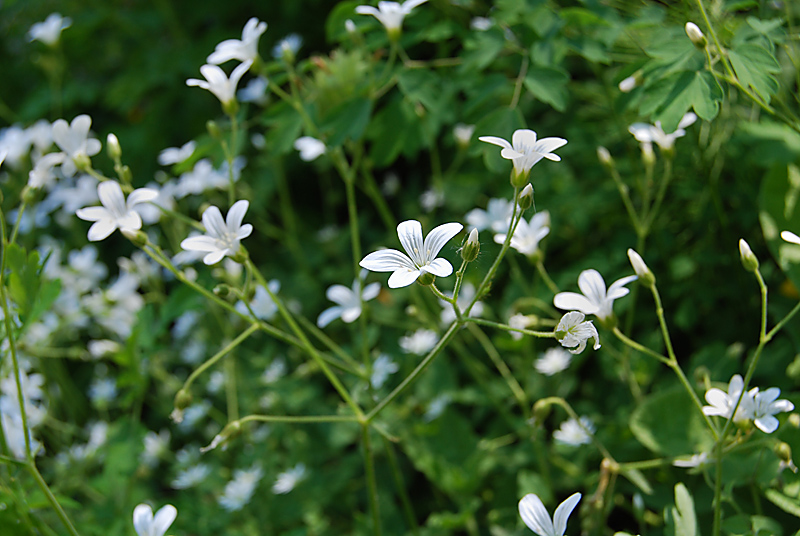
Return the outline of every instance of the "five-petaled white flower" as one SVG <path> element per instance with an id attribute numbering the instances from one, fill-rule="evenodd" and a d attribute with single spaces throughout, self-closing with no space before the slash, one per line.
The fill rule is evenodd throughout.
<path id="1" fill-rule="evenodd" d="M 393 249 L 380 250 L 369 254 L 359 263 L 361 267 L 378 272 L 393 272 L 388 281 L 388 287 L 393 288 L 398 288 L 410 285 L 424 273 L 428 273 L 434 276 L 446 277 L 452 274 L 453 268 L 449 261 L 436 257 L 445 244 L 461 231 L 463 227 L 460 223 L 451 223 L 443 224 L 433 229 L 423 240 L 422 227 L 420 222 L 415 220 L 407 220 L 398 225 L 397 230 L 400 241 L 408 255 Z"/>
<path id="2" fill-rule="evenodd" d="M 163 166 L 182 163 L 192 156 L 196 148 L 196 142 L 192 140 L 186 143 L 179 148 L 172 147 L 162 150 L 159 154 L 158 159 L 158 163 Z"/>
<path id="3" fill-rule="evenodd" d="M 139 536 L 163 536 L 176 518 L 177 514 L 177 509 L 172 505 L 168 504 L 159 509 L 154 516 L 152 509 L 148 504 L 140 504 L 134 508 L 133 519 L 134 528 Z"/>
<path id="4" fill-rule="evenodd" d="M 522 519 L 527 526 L 534 532 L 540 536 L 563 536 L 566 530 L 567 520 L 581 498 L 581 493 L 575 493 L 562 502 L 556 509 L 553 519 L 550 516 L 539 497 L 535 494 L 527 494 L 519 501 L 519 512 Z"/>
<path id="5" fill-rule="evenodd" d="M 134 206 L 140 203 L 151 201 L 158 197 L 158 191 L 148 188 L 135 189 L 126 199 L 118 183 L 114 181 L 105 181 L 98 184 L 97 191 L 102 206 L 85 207 L 77 210 L 76 215 L 83 220 L 95 222 L 88 231 L 88 240 L 93 241 L 103 240 L 117 229 L 124 231 L 135 231 L 141 229 L 142 223 L 141 216 L 134 210 Z"/>
<path id="6" fill-rule="evenodd" d="M 534 364 L 534 368 L 540 373 L 549 376 L 551 376 L 567 369 L 571 362 L 571 354 L 562 348 L 554 347 L 544 352 L 537 360 Z"/>
<path id="7" fill-rule="evenodd" d="M 613 301 L 626 295 L 630 292 L 623 286 L 637 279 L 636 275 L 624 277 L 611 284 L 607 290 L 602 276 L 594 269 L 581 271 L 578 281 L 578 285 L 583 294 L 571 292 L 561 292 L 554 296 L 554 305 L 560 309 L 578 311 L 587 314 L 593 314 L 603 321 L 613 316 Z"/>
<path id="8" fill-rule="evenodd" d="M 571 418 L 563 422 L 558 430 L 554 431 L 553 436 L 554 440 L 559 443 L 571 446 L 578 446 L 591 443 L 591 435 L 596 431 L 593 423 L 587 416 L 581 416 L 578 420 Z"/>
<path id="9" fill-rule="evenodd" d="M 774 387 L 761 392 L 756 393 L 754 399 L 753 415 L 754 423 L 759 429 L 766 433 L 773 433 L 778 427 L 779 423 L 774 414 L 784 412 L 788 412 L 793 410 L 794 406 L 790 401 L 785 399 L 777 400 L 780 395 L 780 388 Z"/>
<path id="10" fill-rule="evenodd" d="M 251 224 L 242 225 L 242 221 L 250 203 L 245 200 L 239 200 L 230 209 L 224 221 L 218 206 L 212 206 L 206 209 L 202 216 L 202 223 L 206 230 L 206 235 L 190 237 L 183 240 L 180 245 L 184 250 L 208 252 L 203 260 L 206 265 L 211 265 L 217 263 L 226 255 L 232 257 L 238 253 L 240 246 L 240 240 L 249 236 L 253 229 Z"/>
<path id="11" fill-rule="evenodd" d="M 323 311 L 319 316 L 317 320 L 318 327 L 323 328 L 337 318 L 341 318 L 345 323 L 350 323 L 356 320 L 360 316 L 362 308 L 362 303 L 371 300 L 377 296 L 380 290 L 380 283 L 372 283 L 362 288 L 363 283 L 361 276 L 354 281 L 351 289 L 339 284 L 333 285 L 327 289 L 326 296 L 329 300 L 339 304 Z"/>
<path id="12" fill-rule="evenodd" d="M 70 124 L 63 119 L 57 119 L 52 126 L 52 132 L 53 140 L 68 157 L 61 165 L 62 173 L 67 177 L 73 176 L 77 170 L 75 160 L 81 160 L 95 155 L 101 151 L 101 141 L 89 137 L 89 132 L 91 125 L 91 116 L 82 114 L 74 118 Z"/>
<path id="13" fill-rule="evenodd" d="M 561 345 L 567 348 L 569 352 L 576 354 L 580 353 L 585 349 L 588 339 L 592 338 L 594 341 L 593 349 L 596 350 L 600 348 L 599 335 L 596 329 L 591 321 L 585 321 L 585 314 L 573 311 L 565 314 L 556 326 L 555 333 L 557 339 Z"/>
<path id="14" fill-rule="evenodd" d="M 528 257 L 532 257 L 538 253 L 538 245 L 541 240 L 550 233 L 550 217 L 548 211 L 543 211 L 535 214 L 531 219 L 530 222 L 520 219 L 511 238 L 509 245 L 520 253 Z M 494 234 L 494 241 L 499 244 L 503 244 L 507 238 L 507 234 Z"/>
<path id="15" fill-rule="evenodd" d="M 550 137 L 537 140 L 537 133 L 528 129 L 518 129 L 513 134 L 511 143 L 504 139 L 493 136 L 480 136 L 479 140 L 502 147 L 501 156 L 506 159 L 513 161 L 515 173 L 519 176 L 527 176 L 533 166 L 543 158 L 553 161 L 560 161 L 561 157 L 551 152 L 567 144 L 567 140 L 556 137 Z"/>
<path id="16" fill-rule="evenodd" d="M 736 373 L 731 379 L 728 385 L 727 393 L 717 388 L 711 388 L 705 394 L 705 399 L 710 405 L 702 408 L 704 414 L 711 416 L 720 416 L 724 418 L 729 419 L 733 413 L 734 408 L 739 404 L 734 418 L 734 422 L 738 422 L 750 420 L 754 417 L 755 396 L 759 389 L 754 388 L 742 395 L 744 384 L 742 376 Z M 738 401 L 741 396 L 741 402 Z"/>
<path id="17" fill-rule="evenodd" d="M 55 45 L 59 40 L 63 30 L 71 26 L 72 20 L 68 17 L 63 17 L 58 13 L 51 13 L 43 22 L 39 22 L 32 25 L 28 33 L 29 41 L 37 40 L 49 46 Z"/>
<path id="18" fill-rule="evenodd" d="M 326 145 L 321 141 L 315 138 L 308 136 L 304 136 L 297 139 L 294 143 L 294 148 L 300 152 L 300 158 L 306 162 L 314 160 L 326 152 Z"/>
<path id="19" fill-rule="evenodd" d="M 504 198 L 493 198 L 488 201 L 486 210 L 476 208 L 468 212 L 465 216 L 466 221 L 471 227 L 481 231 L 488 229 L 498 233 L 506 233 L 514 207 L 514 203 Z"/>
<path id="20" fill-rule="evenodd" d="M 655 125 L 640 123 L 635 123 L 629 127 L 629 132 L 642 144 L 656 143 L 662 150 L 669 150 L 673 148 L 676 139 L 685 135 L 686 131 L 684 129 L 692 124 L 698 119 L 694 113 L 690 112 L 685 114 L 679 123 L 677 130 L 667 135 L 662 128 L 660 121 L 656 121 Z"/>
<path id="21" fill-rule="evenodd" d="M 242 32 L 242 39 L 230 39 L 223 41 L 216 45 L 214 52 L 208 56 L 207 60 L 208 64 L 218 65 L 233 59 L 243 62 L 250 61 L 255 61 L 258 57 L 258 43 L 260 36 L 267 30 L 267 22 L 260 21 L 255 17 L 251 17 L 247 22 Z"/>
<path id="22" fill-rule="evenodd" d="M 402 4 L 392 1 L 379 1 L 377 8 L 366 5 L 357 6 L 355 9 L 356 13 L 375 16 L 386 29 L 390 36 L 394 38 L 398 36 L 405 16 L 409 15 L 413 9 L 428 0 L 407 0 Z"/>
<path id="23" fill-rule="evenodd" d="M 251 60 L 247 60 L 235 67 L 229 79 L 221 68 L 216 65 L 207 64 L 200 67 L 200 71 L 206 80 L 190 79 L 186 81 L 187 86 L 196 86 L 208 90 L 216 96 L 224 106 L 229 104 L 235 101 L 236 88 L 241 78 L 254 62 Z"/>

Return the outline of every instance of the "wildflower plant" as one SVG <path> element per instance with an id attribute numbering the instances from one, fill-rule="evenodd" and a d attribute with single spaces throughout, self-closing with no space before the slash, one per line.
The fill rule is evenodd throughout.
<path id="1" fill-rule="evenodd" d="M 800 310 L 800 218 L 797 203 L 800 118 L 795 91 L 798 13 L 785 3 L 709 5 L 702 0 L 681 7 L 682 21 L 667 4 L 585 3 L 556 10 L 548 3 L 499 2 L 490 10 L 469 2 L 339 2 L 313 10 L 277 2 L 273 21 L 254 11 L 237 21 L 223 15 L 235 6 L 200 7 L 176 0 L 175 17 L 146 2 L 130 6 L 132 16 L 153 26 L 136 32 L 109 11 L 45 15 L 9 5 L 10 66 L 0 96 L 0 484 L 0 526 L 18 534 L 322 534 L 509 534 L 529 529 L 541 536 L 576 534 L 784 534 L 794 529 L 800 506 L 800 483 L 792 453 L 798 449 L 796 313 Z M 189 85 L 210 91 L 221 109 Z"/>

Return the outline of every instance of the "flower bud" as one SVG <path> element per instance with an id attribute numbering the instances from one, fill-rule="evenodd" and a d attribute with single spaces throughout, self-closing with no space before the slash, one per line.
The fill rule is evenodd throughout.
<path id="1" fill-rule="evenodd" d="M 344 25 L 345 23 L 345 28 L 348 33 L 350 34 L 354 34 L 357 30 L 357 28 L 354 22 L 350 19 L 346 19 Z"/>
<path id="2" fill-rule="evenodd" d="M 531 207 L 533 203 L 533 190 L 532 186 L 529 182 L 523 189 L 518 198 L 518 204 L 523 211 Z"/>
<path id="3" fill-rule="evenodd" d="M 206 123 L 206 128 L 210 136 L 216 140 L 221 140 L 222 136 L 221 130 L 216 122 L 212 120 L 208 120 Z"/>
<path id="4" fill-rule="evenodd" d="M 435 280 L 435 276 L 428 272 L 424 272 L 417 278 L 417 283 L 423 286 L 429 286 L 433 284 Z"/>
<path id="5" fill-rule="evenodd" d="M 26 204 L 31 204 L 36 200 L 37 189 L 33 188 L 30 186 L 26 185 L 23 189 L 21 193 L 21 197 L 22 201 Z"/>
<path id="6" fill-rule="evenodd" d="M 637 78 L 635 74 L 626 78 L 619 82 L 618 87 L 620 91 L 624 93 L 628 93 L 634 89 L 639 84 L 639 80 Z"/>
<path id="7" fill-rule="evenodd" d="M 510 176 L 510 181 L 511 185 L 515 188 L 522 188 L 529 183 L 530 170 L 517 173 L 517 169 L 512 168 Z"/>
<path id="8" fill-rule="evenodd" d="M 144 232 L 140 230 L 130 229 L 121 229 L 121 233 L 137 247 L 142 248 L 147 244 L 148 240 L 147 236 Z"/>
<path id="9" fill-rule="evenodd" d="M 469 234 L 465 243 L 461 250 L 461 257 L 466 262 L 471 262 L 476 259 L 480 251 L 479 235 L 478 230 L 474 228 Z"/>
<path id="10" fill-rule="evenodd" d="M 739 244 L 740 258 L 742 263 L 744 267 L 747 271 L 754 272 L 758 269 L 759 265 L 759 261 L 750 248 L 748 244 L 744 239 L 740 239 Z"/>
<path id="11" fill-rule="evenodd" d="M 639 282 L 650 288 L 655 282 L 655 277 L 651 270 L 647 266 L 640 255 L 633 249 L 629 248 L 627 251 L 627 255 L 636 274 L 639 278 Z"/>
<path id="12" fill-rule="evenodd" d="M 180 389 L 176 394 L 174 399 L 174 403 L 175 409 L 179 410 L 183 410 L 187 408 L 192 402 L 193 397 L 192 397 L 191 393 L 184 389 Z"/>
<path id="13" fill-rule="evenodd" d="M 122 153 L 120 144 L 118 139 L 115 134 L 109 133 L 107 137 L 107 151 L 110 158 L 116 162 L 121 158 Z"/>
<path id="14" fill-rule="evenodd" d="M 609 168 L 613 168 L 615 164 L 613 158 L 610 153 L 608 149 L 602 146 L 597 146 L 597 155 L 600 162 L 605 166 Z"/>
<path id="15" fill-rule="evenodd" d="M 707 45 L 707 40 L 703 33 L 700 29 L 695 23 L 691 22 L 687 22 L 685 26 L 685 30 L 687 35 L 696 47 L 700 49 L 704 49 Z"/>
<path id="16" fill-rule="evenodd" d="M 213 292 L 216 296 L 224 298 L 230 295 L 232 291 L 232 289 L 229 285 L 225 284 L 219 284 L 213 288 Z"/>
<path id="17" fill-rule="evenodd" d="M 218 446 L 223 445 L 240 434 L 242 428 L 240 420 L 236 420 L 231 422 L 225 426 L 221 432 L 214 437 L 212 441 L 208 446 L 200 448 L 200 452 L 204 453 L 214 449 Z"/>

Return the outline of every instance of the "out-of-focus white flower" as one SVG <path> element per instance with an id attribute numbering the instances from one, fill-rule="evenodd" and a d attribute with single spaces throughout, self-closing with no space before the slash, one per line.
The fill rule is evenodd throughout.
<path id="1" fill-rule="evenodd" d="M 591 435 L 595 430 L 594 424 L 587 416 L 581 416 L 579 421 L 571 418 L 561 424 L 560 428 L 553 433 L 553 437 L 556 442 L 572 446 L 577 446 L 591 442 Z"/>
<path id="2" fill-rule="evenodd" d="M 399 370 L 399 366 L 386 354 L 380 354 L 373 364 L 372 369 L 372 373 L 370 378 L 370 382 L 373 388 L 377 389 L 381 388 L 390 375 L 395 373 Z"/>
<path id="3" fill-rule="evenodd" d="M 404 18 L 417 6 L 428 0 L 407 0 L 402 4 L 392 1 L 382 1 L 378 2 L 378 9 L 372 6 L 362 5 L 355 8 L 356 13 L 374 16 L 385 28 L 391 39 L 395 39 L 399 36 Z"/>
<path id="4" fill-rule="evenodd" d="M 481 31 L 485 31 L 491 28 L 494 22 L 490 19 L 485 17 L 474 17 L 470 23 L 470 28 L 474 30 Z"/>
<path id="5" fill-rule="evenodd" d="M 296 486 L 306 475 L 306 468 L 304 464 L 300 463 L 294 467 L 278 475 L 275 482 L 272 487 L 272 492 L 275 494 L 286 494 L 293 490 Z"/>
<path id="6" fill-rule="evenodd" d="M 315 138 L 308 136 L 304 136 L 297 139 L 294 143 L 294 148 L 300 152 L 300 158 L 306 162 L 314 160 L 326 152 L 327 149 L 325 144 L 321 141 Z"/>
<path id="7" fill-rule="evenodd" d="M 423 418 L 426 422 L 430 422 L 436 419 L 442 415 L 444 411 L 451 401 L 450 395 L 445 393 L 437 396 L 432 400 L 429 403 Z"/>
<path id="8" fill-rule="evenodd" d="M 46 120 L 40 119 L 25 130 L 25 132 L 30 142 L 33 146 L 40 154 L 43 153 L 51 147 L 53 143 L 52 124 Z"/>
<path id="9" fill-rule="evenodd" d="M 218 499 L 219 504 L 228 512 L 240 511 L 251 499 L 256 487 L 263 476 L 263 472 L 258 465 L 255 465 L 246 470 L 236 470 L 234 473 L 234 478 L 226 484 L 223 494 Z"/>
<path id="10" fill-rule="evenodd" d="M 375 282 L 365 286 L 362 291 L 363 278 L 359 277 L 354 282 L 351 289 L 341 285 L 333 285 L 326 290 L 326 297 L 338 305 L 329 308 L 323 311 L 319 316 L 317 320 L 317 326 L 323 328 L 337 318 L 341 318 L 343 322 L 350 323 L 356 320 L 361 314 L 362 303 L 374 299 L 380 291 L 380 283 Z"/>
<path id="11" fill-rule="evenodd" d="M 529 317 L 520 313 L 517 313 L 510 317 L 508 323 L 509 326 L 516 329 L 526 329 L 530 325 L 530 321 Z M 516 331 L 512 331 L 508 333 L 510 333 L 513 339 L 518 340 L 522 339 L 523 335 L 524 334 Z"/>
<path id="12" fill-rule="evenodd" d="M 89 398 L 97 405 L 103 407 L 111 403 L 117 397 L 117 388 L 116 379 L 107 377 L 105 378 L 97 378 L 93 380 L 89 387 L 88 392 Z"/>
<path id="13" fill-rule="evenodd" d="M 268 385 L 274 383 L 286 374 L 287 367 L 284 359 L 279 357 L 273 360 L 265 370 L 261 377 L 263 383 Z"/>
<path id="14" fill-rule="evenodd" d="M 445 201 L 444 193 L 440 188 L 433 187 L 424 191 L 419 198 L 419 203 L 424 212 L 428 213 L 432 212 L 436 208 L 443 205 Z"/>
<path id="15" fill-rule="evenodd" d="M 515 229 L 509 245 L 520 253 L 528 257 L 532 257 L 537 254 L 539 250 L 538 245 L 541 240 L 550 233 L 550 217 L 548 211 L 543 211 L 533 215 L 528 223 L 524 219 L 520 219 Z M 499 244 L 503 244 L 508 236 L 504 233 L 494 234 L 494 241 Z"/>
<path id="16" fill-rule="evenodd" d="M 59 152 L 55 153 L 47 153 L 37 160 L 33 168 L 29 173 L 28 186 L 35 188 L 52 187 L 56 178 L 53 168 L 58 165 L 62 165 L 67 157 L 64 153 Z"/>
<path id="17" fill-rule="evenodd" d="M 463 227 L 460 223 L 447 223 L 434 228 L 423 241 L 422 227 L 419 221 L 413 220 L 407 220 L 399 224 L 397 230 L 400 241 L 408 255 L 393 249 L 385 249 L 371 253 L 361 260 L 359 265 L 369 270 L 379 272 L 393 272 L 388 281 L 388 286 L 393 289 L 410 285 L 424 273 L 428 273 L 434 276 L 446 277 L 452 274 L 453 268 L 449 261 L 436 257 L 447 242 L 460 232 Z"/>
<path id="18" fill-rule="evenodd" d="M 0 129 L 0 154 L 3 158 L 0 162 L 4 161 L 6 165 L 16 169 L 27 155 L 30 149 L 30 137 L 27 131 L 18 125 L 13 125 L 6 128 Z"/>
<path id="19" fill-rule="evenodd" d="M 204 158 L 196 162 L 192 170 L 181 175 L 177 184 L 174 189 L 173 195 L 176 199 L 180 199 L 190 195 L 195 195 L 200 194 L 209 189 L 223 189 L 229 187 L 229 168 L 226 160 L 218 170 L 214 168 L 210 160 Z M 238 180 L 246 162 L 245 157 L 238 157 L 234 159 L 233 174 L 234 181 Z"/>
<path id="20" fill-rule="evenodd" d="M 537 360 L 534 364 L 535 369 L 540 373 L 549 376 L 554 375 L 567 369 L 571 362 L 571 354 L 562 348 L 554 347 L 544 352 Z"/>
<path id="21" fill-rule="evenodd" d="M 524 524 L 539 536 L 564 536 L 569 516 L 577 505 L 581 498 L 581 493 L 575 493 L 569 497 L 558 506 L 555 512 L 552 521 L 540 498 L 535 494 L 527 494 L 519 501 L 519 512 Z"/>
<path id="22" fill-rule="evenodd" d="M 585 321 L 585 314 L 573 311 L 565 314 L 560 321 L 555 330 L 556 337 L 560 344 L 568 349 L 571 353 L 576 354 L 581 353 L 585 348 L 587 342 L 590 338 L 594 340 L 594 350 L 600 349 L 599 334 L 591 321 Z"/>
<path id="23" fill-rule="evenodd" d="M 268 97 L 266 93 L 269 85 L 268 79 L 262 76 L 260 76 L 250 80 L 246 86 L 237 92 L 237 97 L 240 102 L 251 102 L 259 105 L 263 105 L 268 101 Z M 262 143 L 260 148 L 265 147 Z"/>
<path id="24" fill-rule="evenodd" d="M 755 396 L 758 392 L 758 388 L 754 388 L 742 395 L 744 384 L 742 376 L 736 373 L 731 379 L 728 385 L 727 393 L 717 388 L 711 388 L 705 394 L 705 399 L 710 405 L 702 408 L 704 414 L 711 416 L 720 416 L 726 419 L 730 418 L 738 402 L 739 404 L 734 417 L 734 422 L 740 422 L 749 420 L 754 418 L 755 412 Z M 741 402 L 738 401 L 741 396 Z"/>
<path id="25" fill-rule="evenodd" d="M 571 292 L 562 292 L 555 295 L 553 304 L 559 309 L 579 311 L 585 314 L 593 314 L 603 321 L 613 316 L 613 301 L 628 294 L 630 290 L 623 286 L 637 279 L 636 275 L 624 277 L 612 283 L 607 290 L 602 276 L 594 269 L 581 271 L 578 281 L 578 285 L 583 294 L 579 294 Z"/>
<path id="26" fill-rule="evenodd" d="M 672 465 L 676 467 L 689 468 L 694 468 L 699 467 L 708 463 L 709 459 L 708 453 L 704 452 L 699 454 L 695 454 L 688 458 L 679 458 L 674 460 Z"/>
<path id="27" fill-rule="evenodd" d="M 188 489 L 196 486 L 199 484 L 210 474 L 211 470 L 210 466 L 201 463 L 199 464 L 193 465 L 179 472 L 172 481 L 170 485 L 174 489 Z"/>
<path id="28" fill-rule="evenodd" d="M 463 312 L 475 296 L 476 290 L 475 286 L 469 282 L 465 282 L 460 289 L 458 298 L 455 305 L 459 308 L 459 311 Z M 456 320 L 456 314 L 452 304 L 441 299 L 438 300 L 443 309 L 440 316 L 442 324 L 447 325 Z M 469 317 L 479 317 L 483 314 L 484 306 L 482 302 L 478 301 L 474 305 L 470 311 Z M 448 297 L 452 297 L 452 292 L 448 291 L 443 293 Z"/>
<path id="29" fill-rule="evenodd" d="M 241 40 L 237 39 L 231 39 L 223 41 L 216 46 L 214 52 L 208 56 L 207 63 L 217 65 L 228 61 L 234 59 L 244 62 L 248 61 L 253 62 L 258 58 L 258 43 L 260 36 L 267 30 L 267 23 L 259 20 L 255 17 L 251 17 L 247 22 L 244 27 Z"/>
<path id="30" fill-rule="evenodd" d="M 629 131 L 641 144 L 655 143 L 663 150 L 672 150 L 676 139 L 685 135 L 686 131 L 684 129 L 694 123 L 697 119 L 696 114 L 690 112 L 685 114 L 679 123 L 677 130 L 667 135 L 662 128 L 660 121 L 656 121 L 655 125 L 640 123 L 635 123 L 629 127 Z"/>
<path id="31" fill-rule="evenodd" d="M 504 139 L 493 136 L 481 136 L 478 140 L 502 147 L 501 156 L 506 159 L 512 160 L 516 174 L 527 177 L 532 167 L 543 158 L 553 161 L 560 161 L 561 157 L 551 152 L 567 144 L 567 140 L 556 137 L 537 139 L 537 133 L 528 129 L 518 129 L 513 134 L 511 143 Z"/>
<path id="32" fill-rule="evenodd" d="M 632 91 L 638 84 L 638 79 L 634 76 L 630 76 L 620 81 L 618 87 L 621 92 L 626 93 Z"/>
<path id="33" fill-rule="evenodd" d="M 68 17 L 63 17 L 58 13 L 51 13 L 44 21 L 33 24 L 29 30 L 28 35 L 29 41 L 37 40 L 49 46 L 55 45 L 60 39 L 61 34 L 63 30 L 71 26 L 72 20 Z"/>
<path id="34" fill-rule="evenodd" d="M 90 115 L 82 114 L 74 118 L 70 124 L 63 119 L 57 119 L 52 126 L 53 141 L 68 157 L 61 165 L 62 173 L 67 177 L 72 177 L 77 170 L 77 163 L 85 164 L 89 157 L 93 156 L 100 152 L 102 146 L 99 140 L 88 137 L 92 121 Z"/>
<path id="35" fill-rule="evenodd" d="M 158 196 L 158 192 L 148 188 L 135 189 L 126 200 L 121 188 L 117 182 L 109 180 L 99 183 L 97 187 L 97 193 L 101 203 L 102 207 L 87 207 L 79 209 L 75 214 L 82 220 L 95 222 L 88 231 L 88 240 L 93 241 L 103 240 L 117 229 L 124 231 L 135 231 L 141 229 L 142 223 L 141 216 L 133 209 L 137 204 L 153 200 Z"/>
<path id="36" fill-rule="evenodd" d="M 412 353 L 418 355 L 423 355 L 430 351 L 437 343 L 439 339 L 438 334 L 432 330 L 424 329 L 418 329 L 410 335 L 405 336 L 400 339 L 399 344 L 402 350 L 406 353 Z"/>
<path id="37" fill-rule="evenodd" d="M 229 79 L 221 68 L 216 65 L 207 64 L 200 67 L 200 71 L 206 80 L 192 79 L 187 79 L 186 85 L 200 87 L 209 91 L 215 95 L 220 101 L 224 107 L 228 106 L 235 101 L 235 96 L 238 83 L 247 70 L 251 67 L 253 60 L 248 60 L 235 67 Z"/>
<path id="38" fill-rule="evenodd" d="M 505 233 L 508 228 L 513 209 L 513 203 L 505 198 L 493 198 L 488 201 L 486 210 L 478 208 L 472 210 L 466 214 L 465 219 L 470 227 L 482 231 L 489 229 L 497 233 Z"/>
<path id="39" fill-rule="evenodd" d="M 800 236 L 799 236 L 792 232 L 787 230 L 783 230 L 780 235 L 783 240 L 787 242 L 795 244 L 800 245 Z"/>
<path id="40" fill-rule="evenodd" d="M 168 504 L 159 509 L 154 516 L 152 509 L 148 504 L 140 504 L 135 507 L 133 514 L 133 524 L 138 536 L 163 536 L 177 517 L 177 509 L 172 505 Z"/>
<path id="41" fill-rule="evenodd" d="M 141 462 L 148 467 L 153 467 L 157 464 L 159 459 L 165 455 L 168 451 L 170 436 L 170 430 L 164 429 L 157 433 L 148 430 L 143 439 L 144 450 L 141 455 Z"/>
<path id="42" fill-rule="evenodd" d="M 181 246 L 184 250 L 207 252 L 203 260 L 206 265 L 216 264 L 226 256 L 234 257 L 240 250 L 240 241 L 250 235 L 253 229 L 251 224 L 242 225 L 242 221 L 249 206 L 248 200 L 239 200 L 232 206 L 224 220 L 218 207 L 212 206 L 206 209 L 202 216 L 202 222 L 206 231 L 206 235 L 186 238 L 181 242 Z"/>
<path id="43" fill-rule="evenodd" d="M 459 123 L 454 126 L 453 130 L 453 134 L 457 144 L 463 148 L 465 148 L 469 145 L 474 133 L 475 129 L 475 125 L 470 125 Z"/>
<path id="44" fill-rule="evenodd" d="M 277 305 L 272 299 L 266 289 L 262 286 L 257 286 L 254 296 L 250 304 L 250 308 L 257 318 L 268 321 L 272 319 L 278 311 Z M 273 279 L 267 283 L 270 292 L 274 295 L 278 293 L 281 287 L 279 280 Z M 245 315 L 250 314 L 247 307 L 244 302 L 240 301 L 236 304 L 236 310 Z"/>
<path id="45" fill-rule="evenodd" d="M 192 156 L 196 148 L 196 141 L 191 140 L 179 148 L 171 147 L 163 150 L 159 153 L 158 162 L 160 165 L 164 166 L 182 163 Z"/>
<path id="46" fill-rule="evenodd" d="M 272 54 L 274 58 L 278 59 L 283 58 L 287 58 L 291 60 L 294 58 L 302 45 L 303 39 L 298 33 L 291 33 L 282 39 L 273 47 Z"/>
<path id="47" fill-rule="evenodd" d="M 777 400 L 780 395 L 780 388 L 774 387 L 755 393 L 753 413 L 754 424 L 762 431 L 766 433 L 772 433 L 779 427 L 779 421 L 774 415 L 777 413 L 793 411 L 794 406 L 790 401 L 785 399 Z"/>

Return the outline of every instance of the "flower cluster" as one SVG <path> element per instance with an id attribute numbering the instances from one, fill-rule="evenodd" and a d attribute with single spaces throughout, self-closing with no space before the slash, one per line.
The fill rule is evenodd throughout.
<path id="1" fill-rule="evenodd" d="M 778 413 L 793 411 L 794 405 L 789 401 L 784 399 L 778 400 L 780 389 L 776 387 L 769 388 L 763 391 L 756 387 L 744 392 L 744 379 L 737 374 L 731 378 L 726 392 L 718 388 L 711 388 L 705 394 L 705 399 L 710 405 L 703 407 L 703 412 L 710 416 L 719 416 L 729 420 L 732 416 L 734 422 L 739 423 L 753 422 L 757 428 L 766 433 L 772 433 L 779 427 L 779 420 L 774 416 Z"/>

